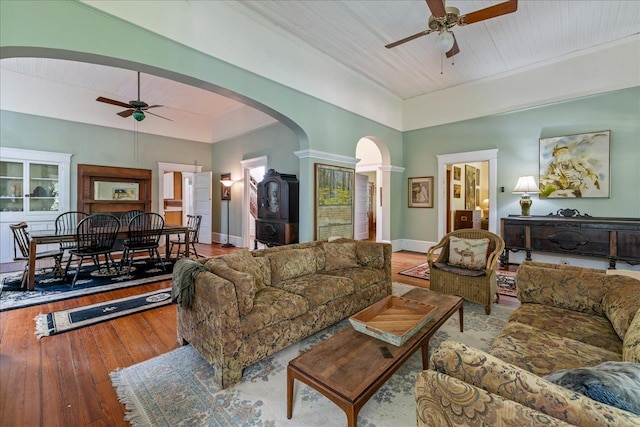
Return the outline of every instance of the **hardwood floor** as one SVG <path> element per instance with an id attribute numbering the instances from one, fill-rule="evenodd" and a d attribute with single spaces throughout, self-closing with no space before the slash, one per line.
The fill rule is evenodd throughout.
<path id="1" fill-rule="evenodd" d="M 124 421 L 125 408 L 117 399 L 109 375 L 114 369 L 127 367 L 165 353 L 178 347 L 176 340 L 176 305 L 169 305 L 37 340 L 34 334 L 34 317 L 38 314 L 110 300 L 170 287 L 171 281 L 150 284 L 0 313 L 0 426 L 126 426 L 130 424 Z M 425 254 L 409 252 L 395 252 L 392 257 L 392 280 L 428 288 L 428 281 L 402 276 L 398 272 L 425 261 Z M 222 248 L 219 244 L 208 245 L 198 244 L 197 249 L 200 256 L 213 256 L 235 250 Z M 501 298 L 501 304 L 518 304 L 514 298 Z"/>

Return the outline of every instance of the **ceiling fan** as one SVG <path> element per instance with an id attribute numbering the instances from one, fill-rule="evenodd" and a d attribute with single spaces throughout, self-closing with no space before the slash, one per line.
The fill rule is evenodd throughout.
<path id="1" fill-rule="evenodd" d="M 428 23 L 428 29 L 384 46 L 389 49 L 433 32 L 439 32 L 438 36 L 436 40 L 436 47 L 449 58 L 459 53 L 458 45 L 451 28 L 457 25 L 462 26 L 489 19 L 517 11 L 517 0 L 510 0 L 482 9 L 461 16 L 458 8 L 445 6 L 445 0 L 425 0 L 432 14 L 429 18 Z"/>
<path id="2" fill-rule="evenodd" d="M 141 121 L 145 119 L 145 111 L 147 113 L 166 120 L 173 121 L 170 119 L 148 111 L 150 108 L 163 107 L 163 105 L 152 105 L 150 106 L 146 103 L 140 100 L 140 72 L 138 72 L 138 95 L 137 100 L 133 100 L 128 103 L 123 102 L 103 97 L 98 97 L 96 101 L 102 102 L 126 108 L 128 109 L 116 114 L 124 118 L 131 116 L 133 116 L 136 121 Z"/>

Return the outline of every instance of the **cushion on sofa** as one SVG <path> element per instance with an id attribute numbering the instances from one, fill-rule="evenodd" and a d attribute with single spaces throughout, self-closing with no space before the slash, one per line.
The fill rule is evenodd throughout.
<path id="1" fill-rule="evenodd" d="M 352 281 L 347 278 L 332 276 L 321 274 L 312 274 L 281 281 L 274 285 L 281 289 L 294 294 L 299 295 L 307 299 L 311 309 L 350 294 L 354 293 L 354 286 Z"/>
<path id="2" fill-rule="evenodd" d="M 454 266 L 475 270 L 482 270 L 486 269 L 487 261 L 487 253 L 489 245 L 489 238 L 472 239 L 462 238 L 451 236 L 449 239 L 449 255 L 448 264 Z"/>
<path id="3" fill-rule="evenodd" d="M 276 324 L 302 315 L 308 312 L 309 308 L 308 301 L 303 297 L 272 287 L 266 287 L 256 294 L 252 311 L 240 319 L 240 330 L 243 334 L 248 335 Z"/>
<path id="4" fill-rule="evenodd" d="M 247 314 L 252 310 L 255 293 L 256 293 L 254 277 L 250 274 L 233 269 L 227 265 L 227 263 L 220 258 L 211 258 L 205 263 L 205 267 L 215 274 L 233 283 L 235 287 L 238 309 L 239 313 L 241 317 Z"/>
<path id="5" fill-rule="evenodd" d="M 376 268 L 382 268 L 384 265 L 384 246 L 381 244 L 372 244 L 371 242 L 357 241 L 356 244 L 356 252 L 358 264 L 362 266 L 366 266 Z"/>
<path id="6" fill-rule="evenodd" d="M 626 333 L 623 341 L 622 358 L 623 361 L 640 363 L 640 308 L 636 313 Z"/>
<path id="7" fill-rule="evenodd" d="M 316 273 L 317 267 L 316 251 L 312 248 L 305 248 L 303 249 L 292 249 L 279 251 L 267 254 L 266 257 L 270 260 L 271 268 L 271 284 L 292 278 Z"/>
<path id="8" fill-rule="evenodd" d="M 327 275 L 344 277 L 350 279 L 353 283 L 354 290 L 357 292 L 360 290 L 385 280 L 386 276 L 382 269 L 370 267 L 359 267 L 357 268 L 348 268 L 333 270 L 326 272 Z"/>
<path id="9" fill-rule="evenodd" d="M 255 278 L 256 293 L 265 286 L 269 286 L 271 283 L 271 277 L 270 264 L 269 260 L 259 257 L 252 256 L 251 252 L 245 248 L 219 257 L 226 262 L 229 267 L 236 270 L 250 274 Z"/>
<path id="10" fill-rule="evenodd" d="M 630 277 L 620 275 L 618 276 L 607 276 L 608 290 L 604 296 L 602 303 L 604 313 L 621 339 L 624 339 L 627 330 L 637 311 L 640 307 L 640 281 Z"/>
<path id="11" fill-rule="evenodd" d="M 323 244 L 326 260 L 325 271 L 329 271 L 339 269 L 353 267 L 358 267 L 358 263 L 356 253 L 356 246 L 355 242 L 334 243 L 335 242 L 325 242 Z"/>
<path id="12" fill-rule="evenodd" d="M 586 396 L 594 400 L 640 415 L 640 364 L 629 362 L 605 362 L 597 366 L 564 370 L 558 371 L 546 376 L 545 379 Z"/>

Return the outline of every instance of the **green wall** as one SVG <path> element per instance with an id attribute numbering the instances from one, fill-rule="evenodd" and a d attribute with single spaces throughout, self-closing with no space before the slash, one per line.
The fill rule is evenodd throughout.
<path id="1" fill-rule="evenodd" d="M 594 216 L 627 217 L 640 217 L 640 94 L 640 87 L 628 89 L 593 96 L 519 111 L 407 132 L 404 136 L 406 177 L 435 175 L 437 180 L 437 155 L 491 149 L 498 149 L 498 167 L 497 178 L 498 188 L 504 185 L 505 193 L 496 192 L 499 217 L 520 213 L 519 196 L 511 193 L 519 175 L 533 175 L 538 181 L 539 171 L 539 138 L 585 133 L 604 130 L 611 130 L 610 159 L 611 198 L 559 199 L 541 199 L 534 194 L 531 215 L 545 215 L 561 208 L 572 208 Z M 406 238 L 427 241 L 437 241 L 437 206 L 441 201 L 436 198 L 434 209 L 405 209 L 401 217 L 404 228 L 401 234 Z M 403 190 L 407 194 L 407 184 L 405 179 Z"/>
<path id="2" fill-rule="evenodd" d="M 87 164 L 148 169 L 152 170 L 152 209 L 158 211 L 158 162 L 176 163 L 201 165 L 205 171 L 211 170 L 211 145 L 202 143 L 116 129 L 0 110 L 0 146 L 6 147 L 68 153 L 72 154 L 71 161 L 71 208 L 75 209 L 77 205 L 77 164 Z"/>

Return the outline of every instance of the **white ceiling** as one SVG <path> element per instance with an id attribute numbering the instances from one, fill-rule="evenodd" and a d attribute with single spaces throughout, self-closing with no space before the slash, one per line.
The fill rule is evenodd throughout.
<path id="1" fill-rule="evenodd" d="M 246 22 L 264 27 L 302 46 L 325 62 L 335 62 L 345 70 L 402 100 L 408 99 L 483 79 L 497 77 L 543 63 L 560 60 L 578 52 L 603 46 L 640 34 L 640 1 L 577 1 L 521 0 L 515 13 L 453 29 L 460 49 L 453 62 L 443 57 L 435 48 L 435 33 L 387 50 L 384 45 L 425 30 L 430 12 L 424 0 L 386 1 L 288 0 L 284 1 L 245 1 L 222 4 L 249 18 L 228 31 L 249 32 Z M 0 108 L 8 110 L 131 130 L 136 124 L 132 118 L 123 119 L 116 114 L 122 108 L 94 101 L 96 97 L 102 96 L 126 102 L 137 98 L 137 80 L 135 71 L 52 59 L 9 58 L 0 60 Z M 136 126 L 139 131 L 203 142 L 217 142 L 274 123 L 274 119 L 254 109 L 213 93 L 144 73 L 141 79 L 141 99 L 150 104 L 165 105 L 152 111 L 173 121 L 150 116 Z M 128 2 L 125 10 L 120 2 L 86 2 L 97 7 L 121 8 L 121 17 L 144 27 L 143 19 L 135 15 L 135 2 Z M 464 14 L 496 4 L 502 1 L 459 0 L 447 2 Z M 185 0 L 177 5 L 202 14 L 221 4 L 215 2 L 197 2 Z M 302 76 L 282 71 L 278 80 L 293 87 Z M 146 11 L 177 6 L 161 2 L 153 9 L 144 1 Z M 282 58 L 273 58 L 273 63 L 289 64 Z M 216 15 L 202 17 L 215 22 Z M 273 55 L 284 55 L 273 49 Z"/>

